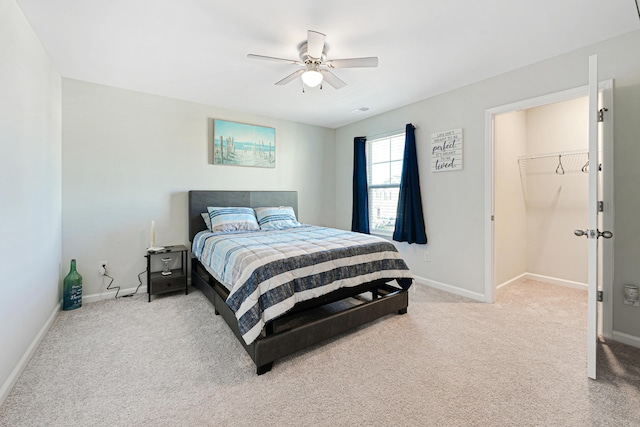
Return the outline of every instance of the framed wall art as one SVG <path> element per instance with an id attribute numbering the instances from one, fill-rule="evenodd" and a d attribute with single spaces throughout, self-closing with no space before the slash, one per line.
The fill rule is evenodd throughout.
<path id="1" fill-rule="evenodd" d="M 275 142 L 275 128 L 261 126 L 223 120 L 214 119 L 213 164 L 218 165 L 248 166 L 253 167 L 275 168 L 276 149 Z"/>
<path id="2" fill-rule="evenodd" d="M 431 172 L 439 172 L 461 170 L 463 169 L 463 128 L 431 134 Z"/>

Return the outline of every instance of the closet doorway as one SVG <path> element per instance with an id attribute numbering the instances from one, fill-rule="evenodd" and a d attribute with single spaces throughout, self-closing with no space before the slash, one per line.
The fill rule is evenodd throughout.
<path id="1" fill-rule="evenodd" d="M 604 121 L 598 125 L 600 159 L 589 159 L 589 108 L 588 87 L 582 87 L 487 110 L 486 161 L 486 257 L 485 294 L 487 302 L 495 302 L 497 288 L 525 278 L 587 290 L 588 272 L 587 239 L 576 237 L 574 231 L 587 229 L 589 192 L 588 169 L 603 165 L 600 174 L 599 200 L 603 200 L 604 211 L 600 218 L 599 230 L 612 230 L 613 209 L 612 124 L 612 80 L 599 84 L 599 108 L 606 106 Z M 610 293 L 612 282 L 612 242 L 600 238 L 600 273 L 599 282 L 605 298 L 598 308 L 602 321 L 599 333 L 607 339 L 612 336 L 612 307 Z"/>
<path id="2" fill-rule="evenodd" d="M 588 155 L 588 96 L 497 115 L 494 122 L 494 212 L 495 218 L 494 233 L 495 281 L 498 289 L 523 279 L 529 279 L 587 290 L 588 255 L 586 239 L 577 239 L 572 230 L 583 227 L 588 221 L 588 169 L 590 165 Z"/>

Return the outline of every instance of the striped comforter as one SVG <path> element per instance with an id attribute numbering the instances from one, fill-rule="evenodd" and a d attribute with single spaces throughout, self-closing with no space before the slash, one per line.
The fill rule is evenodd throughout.
<path id="1" fill-rule="evenodd" d="M 412 275 L 392 243 L 374 236 L 315 226 L 303 226 L 285 230 L 253 231 L 222 233 L 200 232 L 194 238 L 192 252 L 212 275 L 231 292 L 226 302 L 235 313 L 244 340 L 248 345 L 259 336 L 265 324 L 290 310 L 296 303 L 329 293 L 339 288 L 353 286 L 379 279 L 397 279 L 405 290 L 411 285 Z"/>

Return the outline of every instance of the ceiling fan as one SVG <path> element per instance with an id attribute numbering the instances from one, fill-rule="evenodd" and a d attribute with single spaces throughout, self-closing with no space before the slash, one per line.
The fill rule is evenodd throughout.
<path id="1" fill-rule="evenodd" d="M 325 42 L 326 35 L 309 29 L 307 40 L 298 45 L 299 55 L 300 60 L 293 60 L 253 54 L 248 54 L 247 58 L 283 62 L 304 67 L 292 73 L 274 84 L 279 85 L 284 85 L 294 80 L 300 76 L 304 84 L 310 87 L 315 87 L 325 81 L 336 89 L 346 86 L 346 83 L 330 71 L 329 68 L 345 68 L 378 67 L 378 57 L 351 58 L 328 60 L 326 55 L 328 48 Z"/>

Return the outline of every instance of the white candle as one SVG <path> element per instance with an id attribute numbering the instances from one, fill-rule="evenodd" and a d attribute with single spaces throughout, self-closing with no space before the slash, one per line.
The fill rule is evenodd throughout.
<path id="1" fill-rule="evenodd" d="M 155 247 L 155 221 L 151 221 L 151 225 L 150 240 L 150 247 Z"/>

